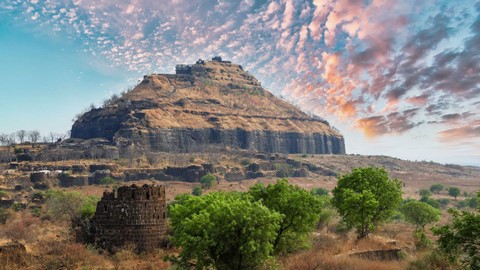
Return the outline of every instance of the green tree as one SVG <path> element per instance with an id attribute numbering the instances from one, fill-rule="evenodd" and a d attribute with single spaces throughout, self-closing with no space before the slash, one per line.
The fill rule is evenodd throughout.
<path id="1" fill-rule="evenodd" d="M 212 187 L 215 184 L 216 180 L 216 176 L 212 174 L 208 173 L 210 174 L 207 174 L 202 177 L 201 177 L 200 181 L 202 185 L 202 188 L 208 189 Z"/>
<path id="2" fill-rule="evenodd" d="M 450 224 L 435 228 L 432 229 L 434 235 L 438 236 L 437 244 L 442 251 L 449 256 L 452 261 L 460 261 L 466 269 L 480 269 L 480 208 L 477 208 L 477 211 L 473 212 L 467 211 L 459 211 L 452 208 L 448 210 L 452 216 L 452 220 Z M 480 194 L 476 195 L 480 197 Z"/>
<path id="3" fill-rule="evenodd" d="M 406 221 L 416 225 L 416 230 L 420 230 L 425 231 L 425 225 L 435 222 L 439 221 L 441 216 L 441 211 L 433 207 L 426 203 L 418 201 L 409 201 L 401 206 L 400 209 L 401 212 L 404 216 Z"/>
<path id="4" fill-rule="evenodd" d="M 429 198 L 427 197 L 431 197 L 432 193 L 428 190 L 426 189 L 423 189 L 419 190 L 419 193 L 420 197 L 425 198 L 423 197 Z"/>
<path id="5" fill-rule="evenodd" d="M 445 187 L 441 184 L 438 183 L 436 184 L 431 185 L 430 190 L 433 193 L 437 194 L 441 192 L 444 188 Z"/>
<path id="6" fill-rule="evenodd" d="M 176 260 L 180 267 L 191 268 L 191 262 L 195 264 L 195 269 L 254 269 L 267 260 L 272 259 L 273 243 L 282 215 L 271 210 L 264 206 L 259 202 L 254 202 L 247 196 L 236 193 L 213 192 L 202 196 L 181 195 L 177 197 L 176 202 L 169 206 L 169 215 L 173 231 L 172 242 L 181 247 L 181 251 Z"/>
<path id="7" fill-rule="evenodd" d="M 201 196 L 203 192 L 202 187 L 200 186 L 194 186 L 192 190 L 192 195 L 197 196 Z"/>
<path id="8" fill-rule="evenodd" d="M 298 186 L 290 185 L 286 179 L 279 179 L 276 184 L 271 184 L 265 187 L 264 185 L 258 184 L 250 188 L 249 193 L 255 201 L 259 201 L 268 208 L 283 215 L 275 239 L 273 246 L 275 253 L 279 253 L 290 252 L 308 245 L 308 234 L 313 231 L 318 223 L 322 207 L 322 203 L 319 196 L 313 195 L 308 191 Z"/>
<path id="9" fill-rule="evenodd" d="M 456 201 L 457 197 L 458 196 L 460 195 L 460 189 L 457 187 L 450 187 L 448 190 L 448 194 L 453 197 L 454 197 Z"/>
<path id="10" fill-rule="evenodd" d="M 358 238 L 363 238 L 368 237 L 369 233 L 376 225 L 389 219 L 395 212 L 402 201 L 402 197 L 401 182 L 396 179 L 389 179 L 388 173 L 383 168 L 366 167 L 368 168 L 356 168 L 349 174 L 340 177 L 337 186 L 333 191 L 333 204 L 337 209 L 341 217 L 349 228 L 355 227 L 358 234 Z"/>

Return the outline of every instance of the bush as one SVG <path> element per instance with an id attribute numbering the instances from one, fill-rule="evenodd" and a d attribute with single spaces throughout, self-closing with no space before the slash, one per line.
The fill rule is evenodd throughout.
<path id="1" fill-rule="evenodd" d="M 314 188 L 311 190 L 311 194 L 321 196 L 329 195 L 327 194 L 329 193 L 327 189 L 323 188 Z"/>
<path id="2" fill-rule="evenodd" d="M 426 203 L 435 208 L 440 209 L 441 209 L 441 207 L 440 203 L 436 200 L 429 197 L 422 197 L 419 201 Z"/>
<path id="3" fill-rule="evenodd" d="M 440 204 L 441 208 L 446 208 L 450 202 L 450 199 L 446 198 L 442 198 L 435 200 Z"/>
<path id="4" fill-rule="evenodd" d="M 47 193 L 47 202 L 46 200 L 47 212 L 54 218 L 59 219 L 63 219 L 67 216 L 71 220 L 90 217 L 95 213 L 96 208 L 99 198 L 94 196 L 86 196 L 78 192 L 67 192 L 59 190 L 49 190 Z"/>
<path id="5" fill-rule="evenodd" d="M 203 192 L 202 187 L 200 186 L 195 186 L 194 188 L 193 186 L 192 193 L 193 195 L 197 196 L 201 196 Z"/>
<path id="6" fill-rule="evenodd" d="M 432 241 L 428 238 L 425 232 L 421 230 L 416 230 L 413 235 L 414 237 L 414 241 L 416 248 L 422 250 L 427 248 L 431 246 L 432 245 Z"/>
<path id="7" fill-rule="evenodd" d="M 200 183 L 202 184 L 202 188 L 208 189 L 214 186 L 214 185 L 216 181 L 216 176 L 210 173 L 205 175 L 200 179 Z"/>
<path id="8" fill-rule="evenodd" d="M 424 255 L 411 262 L 407 270 L 418 270 L 437 269 L 450 270 L 459 269 L 459 264 L 454 264 L 450 262 L 445 254 L 437 250 L 433 250 L 428 252 Z"/>
<path id="9" fill-rule="evenodd" d="M 441 184 L 433 184 L 432 186 L 431 184 L 430 191 L 433 193 L 437 194 L 441 192 L 444 188 L 445 187 Z"/>
<path id="10" fill-rule="evenodd" d="M 420 191 L 419 189 L 419 194 L 422 198 L 426 197 L 427 198 L 431 196 L 432 194 L 429 190 L 425 189 L 421 189 Z"/>
<path id="11" fill-rule="evenodd" d="M 117 182 L 116 180 L 110 177 L 105 177 L 99 180 L 100 184 L 104 185 L 108 185 L 113 184 Z"/>
<path id="12" fill-rule="evenodd" d="M 289 177 L 292 176 L 291 167 L 290 165 L 286 164 L 276 164 L 274 165 L 276 172 L 276 177 L 283 178 Z"/>

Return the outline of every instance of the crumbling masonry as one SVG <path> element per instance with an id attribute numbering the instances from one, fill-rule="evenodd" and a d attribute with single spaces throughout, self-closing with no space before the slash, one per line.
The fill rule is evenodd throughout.
<path id="1" fill-rule="evenodd" d="M 148 185 L 138 186 L 134 185 L 121 187 L 111 192 L 104 192 L 102 199 L 98 203 L 96 211 L 91 224 L 91 231 L 95 244 L 110 251 L 114 251 L 116 247 L 121 247 L 127 245 L 133 245 L 138 253 L 154 249 L 162 246 L 166 240 L 166 207 L 165 186 Z"/>

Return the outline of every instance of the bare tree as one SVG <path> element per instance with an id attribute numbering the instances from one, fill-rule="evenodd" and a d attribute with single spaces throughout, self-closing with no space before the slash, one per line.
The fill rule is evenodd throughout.
<path id="1" fill-rule="evenodd" d="M 3 146 L 7 145 L 7 143 L 9 135 L 7 134 L 1 133 L 0 136 L 0 145 L 4 145 Z"/>
<path id="2" fill-rule="evenodd" d="M 50 140 L 50 143 L 55 143 L 59 137 L 60 136 L 56 133 L 52 132 L 50 132 L 48 136 Z"/>
<path id="3" fill-rule="evenodd" d="M 25 141 L 26 134 L 27 136 L 27 131 L 25 130 L 20 130 L 16 132 L 16 136 L 17 136 L 21 144 L 22 143 Z"/>
<path id="4" fill-rule="evenodd" d="M 33 130 L 29 132 L 28 133 L 28 137 L 30 141 L 33 145 L 33 146 L 39 141 L 41 136 L 39 131 L 37 130 Z"/>

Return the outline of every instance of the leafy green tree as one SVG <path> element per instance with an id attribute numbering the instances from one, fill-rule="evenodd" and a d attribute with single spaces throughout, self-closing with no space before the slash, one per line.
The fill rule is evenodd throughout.
<path id="1" fill-rule="evenodd" d="M 201 196 L 203 192 L 202 187 L 200 186 L 194 186 L 192 190 L 192 195 L 197 196 Z"/>
<path id="2" fill-rule="evenodd" d="M 286 179 L 279 179 L 276 184 L 271 184 L 267 186 L 260 184 L 251 187 L 248 193 L 252 196 L 254 201 L 259 201 L 268 208 L 283 215 L 275 239 L 273 246 L 275 253 L 279 253 L 290 252 L 308 245 L 308 234 L 313 231 L 318 223 L 322 207 L 321 199 L 317 196 L 298 186 L 290 185 Z"/>
<path id="3" fill-rule="evenodd" d="M 418 201 L 410 201 L 400 206 L 400 210 L 404 216 L 406 221 L 416 225 L 416 230 L 420 230 L 425 231 L 425 225 L 435 222 L 439 221 L 441 216 L 441 211 L 433 207 L 426 203 Z"/>
<path id="4" fill-rule="evenodd" d="M 329 193 L 327 189 L 323 188 L 313 188 L 311 191 L 312 194 L 321 196 L 328 195 L 328 193 Z"/>
<path id="5" fill-rule="evenodd" d="M 441 184 L 438 183 L 436 184 L 431 185 L 430 190 L 433 193 L 437 194 L 441 192 L 444 188 L 445 187 Z"/>
<path id="6" fill-rule="evenodd" d="M 421 189 L 420 191 L 419 189 L 419 194 L 422 198 L 425 197 L 431 197 L 432 193 L 429 190 L 425 189 Z"/>
<path id="7" fill-rule="evenodd" d="M 181 247 L 181 251 L 176 260 L 180 267 L 191 268 L 191 262 L 195 264 L 195 269 L 254 269 L 267 260 L 272 259 L 273 243 L 282 215 L 267 208 L 260 202 L 254 202 L 247 196 L 236 193 L 213 192 L 202 196 L 181 195 L 177 197 L 175 203 L 169 205 L 169 215 L 173 231 L 173 243 Z"/>
<path id="8" fill-rule="evenodd" d="M 202 177 L 201 177 L 200 181 L 202 185 L 202 188 L 208 189 L 212 187 L 213 187 L 214 183 L 215 185 L 216 180 L 216 176 L 212 174 L 208 173 L 210 174 L 207 174 Z"/>
<path id="9" fill-rule="evenodd" d="M 480 269 L 480 208 L 477 208 L 477 212 L 463 211 L 459 211 L 452 208 L 448 212 L 452 215 L 452 219 L 451 223 L 443 226 L 432 229 L 434 235 L 438 236 L 437 244 L 442 251 L 449 255 L 450 259 L 453 261 L 460 261 L 466 269 Z"/>
<path id="10" fill-rule="evenodd" d="M 358 234 L 358 238 L 363 238 L 368 237 L 369 233 L 376 225 L 389 219 L 395 212 L 402 201 L 402 185 L 400 181 L 396 179 L 389 179 L 388 173 L 382 168 L 367 167 L 365 168 L 356 168 L 349 174 L 340 177 L 337 186 L 333 191 L 333 204 L 337 209 L 341 217 L 349 228 L 355 227 Z"/>
<path id="11" fill-rule="evenodd" d="M 460 195 L 460 189 L 457 187 L 451 187 L 448 189 L 448 193 L 450 196 L 455 198 L 456 201 L 457 197 L 458 196 Z"/>

